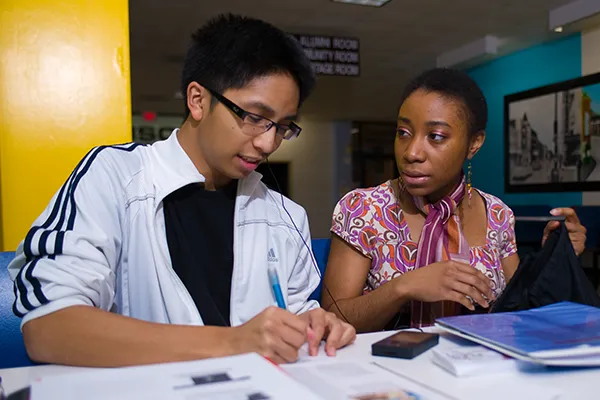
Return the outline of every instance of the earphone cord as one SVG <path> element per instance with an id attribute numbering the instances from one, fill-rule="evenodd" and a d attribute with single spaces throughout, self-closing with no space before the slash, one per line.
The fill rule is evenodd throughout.
<path id="1" fill-rule="evenodd" d="M 285 206 L 284 197 L 282 191 L 275 175 L 267 159 L 267 166 L 271 175 L 280 194 L 282 207 L 307 250 L 311 259 L 312 264 L 318 275 L 321 280 L 322 287 L 331 299 L 335 307 L 345 322 L 351 324 L 342 311 L 334 297 L 323 281 L 321 272 L 316 262 L 311 250 L 296 224 L 295 223 L 291 215 Z M 398 325 L 400 321 L 400 315 L 399 315 L 394 325 L 393 329 L 396 330 L 404 327 Z M 374 289 L 371 283 L 367 279 L 367 284 L 373 291 Z M 374 278 L 373 272 L 369 271 L 368 273 Z M 415 328 L 422 332 L 423 332 L 421 328 Z M 405 328 L 411 328 L 410 325 Z"/>
<path id="2" fill-rule="evenodd" d="M 271 168 L 271 167 L 267 158 L 267 166 L 272 177 L 280 194 L 281 198 L 281 202 L 283 209 L 287 215 L 307 250 L 313 266 L 317 273 L 322 284 L 322 288 L 325 290 L 335 306 L 340 315 L 344 320 L 345 322 L 350 323 L 348 319 L 344 315 L 332 294 L 323 281 L 321 272 L 319 268 L 316 263 L 314 256 L 311 250 L 299 229 L 295 223 L 291 215 L 285 206 L 284 197 L 282 191 L 274 173 Z"/>

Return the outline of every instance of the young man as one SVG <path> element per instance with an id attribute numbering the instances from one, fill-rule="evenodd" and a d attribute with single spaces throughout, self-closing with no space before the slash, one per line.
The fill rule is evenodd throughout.
<path id="1" fill-rule="evenodd" d="M 277 28 L 258 20 L 234 16 L 217 17 L 195 33 L 184 64 L 182 84 L 186 105 L 186 122 L 166 140 L 150 146 L 128 145 L 98 147 L 83 159 L 20 244 L 9 271 L 15 282 L 14 314 L 23 317 L 22 329 L 27 350 L 34 360 L 51 363 L 90 366 L 118 366 L 205 358 L 255 351 L 280 363 L 295 361 L 300 347 L 308 341 L 310 353 L 315 354 L 323 338 L 328 355 L 355 340 L 355 329 L 307 299 L 320 281 L 311 251 L 309 227 L 305 211 L 295 203 L 267 189 L 254 169 L 279 147 L 283 139 L 294 139 L 302 130 L 294 123 L 299 107 L 315 83 L 309 63 L 298 44 Z M 278 308 L 269 280 L 269 269 L 277 272 L 287 309 Z"/>

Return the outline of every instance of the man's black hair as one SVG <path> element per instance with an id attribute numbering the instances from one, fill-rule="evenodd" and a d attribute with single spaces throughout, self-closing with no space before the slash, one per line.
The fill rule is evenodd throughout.
<path id="1" fill-rule="evenodd" d="M 250 83 L 254 79 L 274 73 L 288 73 L 298 84 L 301 105 L 315 85 L 315 77 L 309 61 L 297 40 L 293 37 L 270 24 L 257 19 L 230 14 L 216 16 L 193 34 L 191 44 L 186 55 L 182 74 L 181 87 L 185 103 L 185 119 L 190 114 L 187 105 L 187 87 L 191 82 L 195 82 L 221 94 L 229 89 L 239 89 Z"/>
<path id="2" fill-rule="evenodd" d="M 485 130 L 487 125 L 488 111 L 486 99 L 478 85 L 465 73 L 458 70 L 447 68 L 435 68 L 425 72 L 413 79 L 405 88 L 402 96 L 400 105 L 402 105 L 411 94 L 418 90 L 437 93 L 450 99 L 460 102 L 468 121 L 469 135 Z"/>

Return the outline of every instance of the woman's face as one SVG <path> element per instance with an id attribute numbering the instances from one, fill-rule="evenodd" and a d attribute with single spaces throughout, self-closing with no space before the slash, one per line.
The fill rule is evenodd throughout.
<path id="1" fill-rule="evenodd" d="M 482 131 L 469 139 L 469 127 L 464 106 L 461 102 L 435 92 L 417 90 L 406 99 L 399 110 L 395 143 L 395 156 L 400 175 L 409 193 L 415 196 L 427 197 L 430 202 L 435 202 L 449 193 L 456 185 L 464 162 L 467 157 L 471 158 L 479 149 L 483 143 L 485 135 Z"/>

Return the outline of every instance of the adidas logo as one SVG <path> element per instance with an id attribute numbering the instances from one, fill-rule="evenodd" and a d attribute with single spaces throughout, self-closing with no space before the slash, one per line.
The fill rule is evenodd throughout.
<path id="1" fill-rule="evenodd" d="M 270 248 L 269 252 L 268 253 L 268 262 L 273 263 L 279 262 L 278 258 L 277 258 L 273 249 L 274 248 Z"/>

